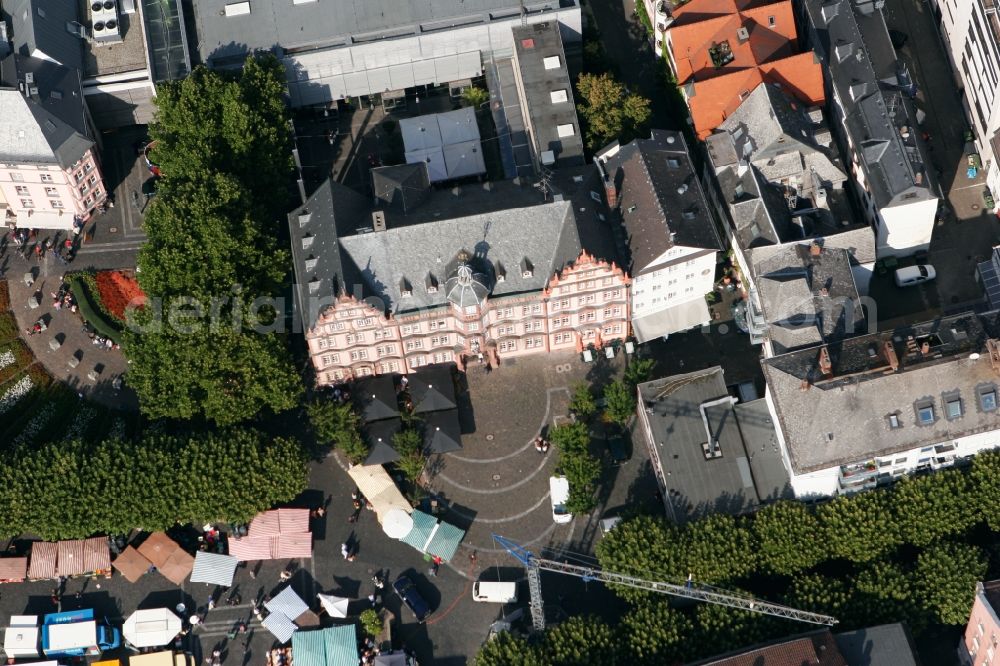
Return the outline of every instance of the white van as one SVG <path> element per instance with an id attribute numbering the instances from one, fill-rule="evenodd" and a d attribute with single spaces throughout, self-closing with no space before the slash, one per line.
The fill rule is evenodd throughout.
<path id="1" fill-rule="evenodd" d="M 472 595 L 474 601 L 480 602 L 497 603 L 513 603 L 517 601 L 517 584 L 513 582 L 499 582 L 479 581 L 474 583 Z"/>

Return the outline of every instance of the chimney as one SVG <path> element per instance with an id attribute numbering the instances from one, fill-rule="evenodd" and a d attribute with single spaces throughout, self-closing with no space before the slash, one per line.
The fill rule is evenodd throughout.
<path id="1" fill-rule="evenodd" d="M 818 243 L 814 242 L 810 244 L 810 256 L 817 257 L 821 255 L 822 249 Z"/>
<path id="2" fill-rule="evenodd" d="M 820 350 L 819 355 L 819 369 L 822 375 L 829 377 L 828 376 L 832 375 L 832 362 L 827 347 L 823 346 Z"/>
<path id="3" fill-rule="evenodd" d="M 892 341 L 888 340 L 883 343 L 883 353 L 886 361 L 894 372 L 898 371 L 899 367 L 899 362 Z"/>
<path id="4" fill-rule="evenodd" d="M 380 232 L 386 230 L 386 225 L 384 213 L 383 211 L 372 211 L 372 226 L 374 232 Z"/>
<path id="5" fill-rule="evenodd" d="M 614 178 L 607 170 L 606 162 L 602 160 L 598 160 L 598 168 L 602 177 L 607 204 L 610 209 L 617 207 L 618 203 L 618 193 Z"/>

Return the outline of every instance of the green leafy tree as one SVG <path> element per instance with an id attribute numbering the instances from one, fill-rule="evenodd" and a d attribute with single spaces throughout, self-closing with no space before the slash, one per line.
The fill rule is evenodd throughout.
<path id="1" fill-rule="evenodd" d="M 589 448 L 590 435 L 586 424 L 579 422 L 558 425 L 549 430 L 548 439 L 560 453 L 565 454 L 586 453 Z"/>
<path id="2" fill-rule="evenodd" d="M 339 444 L 340 449 L 352 464 L 361 464 L 368 456 L 370 452 L 370 448 L 364 440 L 359 432 L 356 431 L 347 435 Z"/>
<path id="3" fill-rule="evenodd" d="M 853 592 L 848 582 L 839 578 L 833 578 L 813 573 L 798 576 L 794 579 L 786 597 L 787 604 L 798 609 L 839 617 L 843 615 L 850 605 Z"/>
<path id="4" fill-rule="evenodd" d="M 474 659 L 475 666 L 549 666 L 543 657 L 539 649 L 529 643 L 524 639 L 508 632 L 504 632 L 497 635 L 491 640 L 484 644 Z"/>
<path id="5" fill-rule="evenodd" d="M 687 565 L 688 559 L 682 539 L 682 532 L 677 526 L 663 519 L 649 516 L 638 516 L 621 522 L 598 542 L 596 550 L 601 567 L 605 570 L 670 582 L 683 582 L 689 573 Z M 635 602 L 658 596 L 654 593 L 625 586 L 611 585 L 611 590 L 628 601 Z"/>
<path id="6" fill-rule="evenodd" d="M 979 511 L 969 511 L 982 517 L 993 532 L 1000 532 L 1000 451 L 994 450 L 979 453 L 973 459 L 970 474 L 971 495 Z"/>
<path id="7" fill-rule="evenodd" d="M 414 429 L 406 429 L 398 433 L 393 439 L 393 445 L 402 458 L 394 464 L 404 474 L 411 483 L 417 483 L 426 465 L 426 458 L 423 452 L 423 440 L 420 432 Z"/>
<path id="8" fill-rule="evenodd" d="M 652 376 L 655 365 L 655 360 L 650 358 L 633 358 L 629 362 L 624 372 L 623 379 L 624 383 L 633 389 L 639 384 L 648 381 Z"/>
<path id="9" fill-rule="evenodd" d="M 579 418 L 585 421 L 589 419 L 597 410 L 597 405 L 593 395 L 588 384 L 581 382 L 574 385 L 573 391 L 569 405 L 569 410 Z"/>
<path id="10" fill-rule="evenodd" d="M 800 630 L 799 626 L 772 616 L 728 607 L 715 604 L 701 603 L 694 608 L 695 626 L 691 639 L 687 644 L 693 654 L 699 656 L 713 655 L 737 650 L 746 646 L 764 642 L 775 637 L 788 635 Z M 737 588 L 726 588 L 732 593 L 754 596 Z"/>
<path id="11" fill-rule="evenodd" d="M 921 607 L 930 613 L 932 621 L 947 625 L 963 625 L 967 622 L 974 599 L 976 582 L 982 580 L 987 570 L 987 559 L 977 546 L 944 541 L 930 546 L 919 555 L 913 573 L 913 586 Z"/>
<path id="12" fill-rule="evenodd" d="M 743 521 L 726 514 L 714 513 L 689 524 L 684 531 L 682 539 L 684 552 L 687 562 L 687 570 L 698 583 L 718 584 L 744 577 L 753 572 L 757 563 L 755 555 L 758 549 L 752 532 Z"/>
<path id="13" fill-rule="evenodd" d="M 348 402 L 340 402 L 323 398 L 317 398 L 306 406 L 307 414 L 317 439 L 321 443 L 334 446 L 357 433 L 359 426 L 359 418 L 352 405 Z"/>
<path id="14" fill-rule="evenodd" d="M 291 500 L 307 486 L 306 458 L 299 443 L 289 438 L 269 438 L 254 430 L 242 428 L 184 435 L 150 434 L 138 442 L 104 441 L 92 446 L 78 441 L 60 441 L 12 450 L 0 457 L 0 497 L 6 508 L 0 516 L 0 533 L 10 535 L 28 531 L 49 540 L 87 537 L 96 533 L 124 534 L 136 527 L 152 531 L 166 529 L 178 523 L 244 522 L 277 503 Z"/>
<path id="15" fill-rule="evenodd" d="M 282 335 L 284 312 L 266 299 L 279 292 L 287 275 L 288 253 L 278 246 L 280 223 L 286 212 L 292 167 L 289 123 L 285 102 L 285 72 L 273 55 L 249 58 L 240 72 L 222 73 L 199 67 L 186 79 L 158 87 L 156 119 L 150 129 L 154 142 L 153 157 L 162 172 L 157 194 L 143 220 L 147 239 L 139 254 L 139 282 L 148 298 L 146 306 L 130 314 L 130 327 L 123 338 L 123 349 L 129 360 L 129 382 L 139 395 L 142 412 L 150 418 L 206 419 L 222 426 L 253 418 L 262 411 L 282 412 L 296 405 L 303 389 Z"/>
<path id="16" fill-rule="evenodd" d="M 546 631 L 541 649 L 545 656 L 547 664 L 551 666 L 614 666 L 620 663 L 619 656 L 621 648 L 616 632 L 602 620 L 593 616 L 574 616 Z"/>
<path id="17" fill-rule="evenodd" d="M 631 419 L 635 412 L 636 406 L 636 397 L 633 389 L 621 381 L 613 381 L 606 386 L 604 392 L 605 404 L 605 415 L 608 420 L 623 426 Z"/>
<path id="18" fill-rule="evenodd" d="M 561 455 L 559 463 L 559 468 L 566 477 L 569 484 L 569 496 L 565 505 L 566 510 L 573 514 L 583 514 L 588 513 L 596 507 L 597 503 L 595 495 L 601 471 L 601 462 L 588 453 L 579 454 Z"/>
<path id="19" fill-rule="evenodd" d="M 478 87 L 472 86 L 464 90 L 462 94 L 462 101 L 468 106 L 477 109 L 488 102 L 489 102 L 490 96 L 488 91 Z"/>
<path id="20" fill-rule="evenodd" d="M 926 623 L 926 613 L 917 605 L 912 577 L 899 563 L 891 561 L 877 561 L 860 571 L 855 578 L 855 590 L 852 602 L 851 618 L 856 626 L 872 626 L 901 621 L 905 621 L 912 630 L 920 632 Z"/>
<path id="21" fill-rule="evenodd" d="M 690 638 L 693 626 L 687 615 L 679 611 L 671 609 L 666 598 L 661 595 L 649 599 L 633 607 L 621 620 L 622 642 L 626 652 L 633 658 L 619 663 L 658 665 L 682 661 L 687 655 L 686 643 Z"/>
<path id="22" fill-rule="evenodd" d="M 381 634 L 383 627 L 383 621 L 377 612 L 374 609 L 370 608 L 363 611 L 358 618 L 363 632 L 368 636 L 374 638 Z"/>
<path id="23" fill-rule="evenodd" d="M 755 514 L 752 526 L 758 546 L 758 555 L 761 566 L 765 569 L 778 574 L 788 575 L 811 568 L 826 558 L 826 548 L 822 539 L 818 538 L 821 533 L 820 524 L 811 510 L 802 503 L 791 501 L 781 501 L 765 507 Z"/>
<path id="24" fill-rule="evenodd" d="M 832 557 L 840 557 L 855 562 L 866 562 L 880 558 L 895 549 L 900 543 L 898 527 L 891 510 L 891 504 L 886 492 L 874 490 L 850 496 L 841 496 L 820 506 L 816 512 L 821 526 L 819 537 Z"/>
<path id="25" fill-rule="evenodd" d="M 972 526 L 978 519 L 977 515 L 969 510 L 969 480 L 963 470 L 941 470 L 933 475 L 903 478 L 892 489 L 891 498 L 901 538 L 904 542 L 919 546 L 925 546 L 944 537 L 962 533 Z"/>
<path id="26" fill-rule="evenodd" d="M 586 145 L 591 151 L 596 150 L 613 140 L 618 139 L 624 143 L 630 141 L 644 128 L 651 115 L 649 99 L 627 92 L 625 86 L 616 80 L 609 74 L 593 74 L 583 73 L 577 80 L 578 105 L 577 109 L 585 126 Z"/>

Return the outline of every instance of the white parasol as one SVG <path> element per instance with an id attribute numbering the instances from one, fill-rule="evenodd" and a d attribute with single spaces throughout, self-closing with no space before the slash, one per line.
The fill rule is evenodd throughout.
<path id="1" fill-rule="evenodd" d="M 348 614 L 349 599 L 331 595 L 327 595 L 319 593 L 317 595 L 323 607 L 330 616 L 336 618 L 346 618 Z"/>
<path id="2" fill-rule="evenodd" d="M 125 622 L 122 628 L 122 634 L 128 643 L 137 648 L 165 646 L 170 643 L 182 629 L 182 621 L 171 610 L 164 608 L 137 610 Z"/>
<path id="3" fill-rule="evenodd" d="M 385 534 L 390 537 L 396 539 L 401 539 L 407 535 L 413 529 L 413 521 L 411 516 L 405 511 L 399 508 L 393 508 L 387 512 L 382 519 L 382 527 Z"/>

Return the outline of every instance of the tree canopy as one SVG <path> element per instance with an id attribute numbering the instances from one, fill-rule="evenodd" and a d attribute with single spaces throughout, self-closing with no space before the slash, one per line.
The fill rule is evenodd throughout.
<path id="1" fill-rule="evenodd" d="M 222 73 L 199 67 L 188 78 L 158 87 L 156 120 L 149 129 L 154 142 L 152 157 L 162 172 L 157 193 L 144 218 L 147 240 L 140 252 L 138 279 L 148 301 L 142 309 L 132 312 L 122 346 L 130 364 L 128 380 L 139 396 L 142 411 L 146 416 L 209 420 L 223 426 L 252 418 L 263 410 L 284 411 L 296 405 L 302 389 L 283 336 L 285 308 L 272 298 L 280 293 L 288 271 L 288 253 L 277 245 L 279 223 L 286 213 L 292 163 L 289 123 L 284 102 L 284 70 L 273 56 L 250 57 L 240 73 Z"/>
<path id="2" fill-rule="evenodd" d="M 634 414 L 636 407 L 636 398 L 635 389 L 624 382 L 616 380 L 608 384 L 604 389 L 605 409 L 605 417 L 610 421 L 624 426 Z"/>
<path id="3" fill-rule="evenodd" d="M 0 504 L 6 508 L 0 517 L 0 536 L 34 533 L 48 540 L 88 537 L 96 533 L 125 534 L 137 527 L 147 530 L 163 530 L 177 523 L 244 522 L 277 503 L 293 499 L 307 484 L 306 461 L 298 441 L 285 438 L 271 439 L 252 429 L 238 428 L 211 433 L 180 435 L 150 434 L 136 443 L 112 439 L 91 446 L 74 439 L 15 449 L 0 457 Z"/>
<path id="4" fill-rule="evenodd" d="M 607 73 L 599 74 L 583 73 L 577 80 L 578 103 L 577 108 L 585 128 L 586 146 L 592 151 L 600 149 L 616 138 L 624 143 L 635 137 L 645 126 L 651 115 L 649 100 L 641 96 L 628 92 L 624 85 Z"/>

